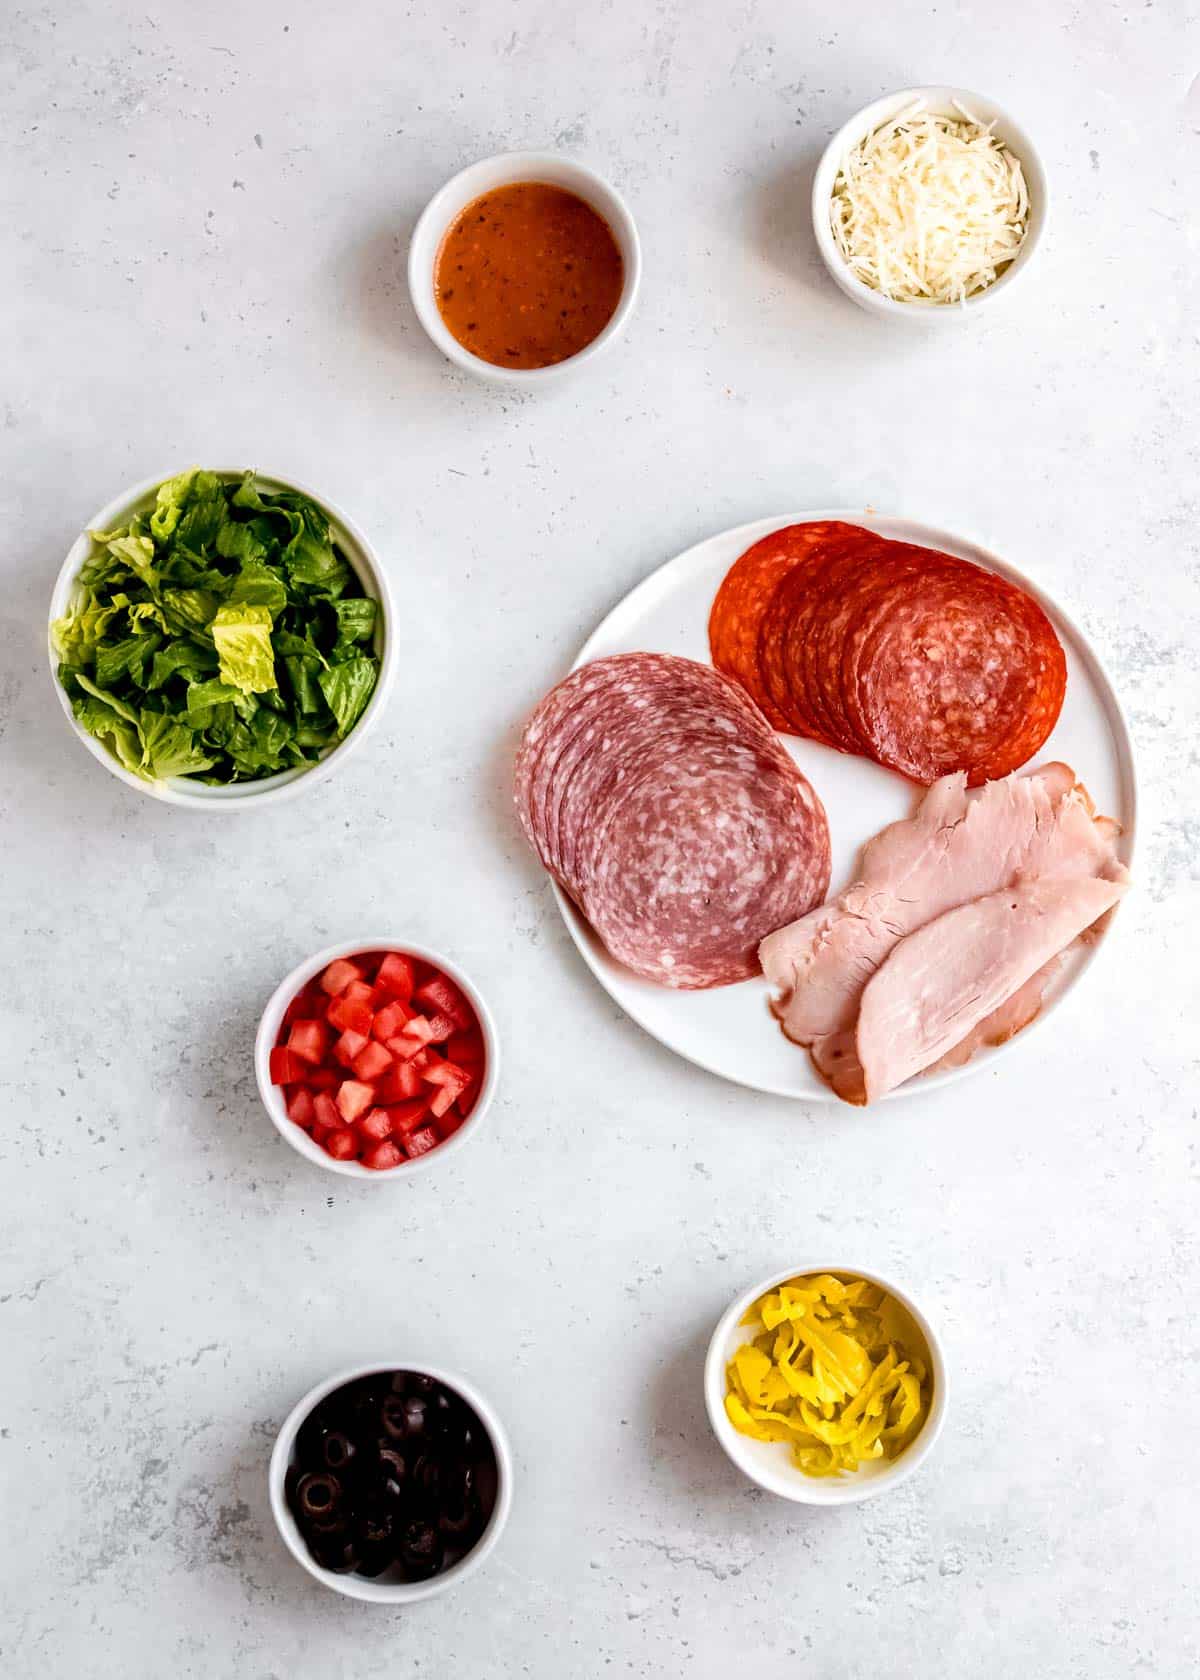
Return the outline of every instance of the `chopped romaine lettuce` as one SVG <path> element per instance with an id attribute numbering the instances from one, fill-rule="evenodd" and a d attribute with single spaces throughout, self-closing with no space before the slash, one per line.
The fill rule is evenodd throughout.
<path id="1" fill-rule="evenodd" d="M 127 769 L 150 780 L 185 775 L 216 783 L 256 779 L 314 762 L 346 735 L 362 715 L 378 680 L 379 662 L 374 650 L 378 610 L 338 548 L 323 511 L 299 493 L 262 491 L 249 472 L 239 481 L 225 483 L 214 474 L 192 469 L 160 485 L 153 509 L 118 530 L 92 533 L 92 552 L 80 571 L 69 610 L 51 627 L 62 681 L 80 725 L 102 742 Z"/>

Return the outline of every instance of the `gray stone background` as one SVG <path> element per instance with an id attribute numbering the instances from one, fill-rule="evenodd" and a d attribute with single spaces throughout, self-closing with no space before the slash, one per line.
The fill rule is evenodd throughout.
<path id="1" fill-rule="evenodd" d="M 0 906 L 5 943 L 0 1315 L 0 1667 L 6 1677 L 692 1675 L 1087 1677 L 1197 1671 L 1197 847 L 1197 16 L 1190 3 L 844 6 L 779 0 L 401 5 L 64 0 L 0 15 L 0 545 Z M 750 1096 L 678 1062 L 619 1015 L 579 962 L 507 812 L 506 772 L 516 725 L 606 609 L 653 566 L 709 532 L 780 509 L 870 503 L 976 536 L 1028 569 L 1086 626 L 1113 672 L 1136 734 L 1144 804 L 1135 893 L 1074 1002 L 1019 1063 L 927 1097 L 855 1115 Z M 404 605 L 402 669 L 390 715 L 342 775 L 301 802 L 234 821 L 163 809 L 118 785 L 70 738 L 51 690 L 42 644 L 49 586 L 77 529 L 125 484 L 190 463 L 252 464 L 308 480 L 353 513 L 381 549 Z M 760 1496 L 724 1461 L 703 1420 L 699 1363 L 711 1323 L 742 1284 L 813 1248 L 891 1268 L 940 1316 L 954 1373 L 953 1415 L 938 1455 L 896 1495 L 858 1509 L 811 1513 Z M 503 1090 L 485 1135 L 446 1172 L 359 1194 L 302 1166 L 264 1119 L 250 1073 L 256 1015 L 279 977 L 312 948 L 384 925 L 457 954 L 493 999 L 508 1052 Z M 391 1355 L 439 1360 L 472 1374 L 509 1420 L 521 1479 L 504 1546 L 468 1589 L 404 1616 L 323 1595 L 282 1551 L 265 1504 L 264 1469 L 276 1424 L 306 1387 L 345 1362 Z M 832 127 L 883 90 L 944 78 L 1009 103 L 1041 143 L 1055 190 L 1050 236 L 1024 287 L 969 331 L 927 338 L 872 321 L 832 289 L 812 248 L 806 197 L 813 162 Z M 485 389 L 443 364 L 415 324 L 402 275 L 408 230 L 443 178 L 484 153 L 552 145 L 600 166 L 628 194 L 645 240 L 645 294 L 627 339 L 593 374 L 538 401 Z"/>

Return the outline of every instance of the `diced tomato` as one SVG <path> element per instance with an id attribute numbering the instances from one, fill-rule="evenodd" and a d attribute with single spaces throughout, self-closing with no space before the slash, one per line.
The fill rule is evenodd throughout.
<path id="1" fill-rule="evenodd" d="M 367 1046 L 371 1041 L 365 1034 L 348 1030 L 341 1034 L 333 1048 L 333 1055 L 341 1065 L 348 1068 L 352 1066 L 354 1060 Z"/>
<path id="2" fill-rule="evenodd" d="M 437 1086 L 454 1088 L 455 1097 L 468 1086 L 473 1076 L 469 1070 L 464 1069 L 449 1061 L 436 1056 L 421 1075 L 425 1083 Z"/>
<path id="3" fill-rule="evenodd" d="M 292 1049 L 281 1046 L 277 1046 L 271 1050 L 269 1060 L 269 1070 L 272 1083 L 282 1085 L 299 1082 L 307 1078 L 309 1071 L 309 1065 L 298 1057 Z"/>
<path id="4" fill-rule="evenodd" d="M 371 1008 L 371 999 L 373 991 L 373 987 L 362 980 L 356 980 L 349 985 L 343 995 L 346 1002 L 351 1003 L 360 1003 Z"/>
<path id="5" fill-rule="evenodd" d="M 414 1015 L 406 1024 L 403 1030 L 404 1035 L 416 1039 L 421 1045 L 433 1042 L 436 1030 L 428 1019 L 420 1015 Z"/>
<path id="6" fill-rule="evenodd" d="M 328 995 L 335 997 L 343 994 L 348 986 L 362 978 L 362 971 L 357 964 L 347 959 L 341 958 L 334 961 L 327 967 L 320 979 L 320 986 Z"/>
<path id="7" fill-rule="evenodd" d="M 324 1146 L 328 1153 L 336 1159 L 348 1160 L 357 1157 L 360 1147 L 360 1142 L 353 1129 L 347 1126 L 334 1129 L 324 1141 Z"/>
<path id="8" fill-rule="evenodd" d="M 338 1070 L 331 1066 L 326 1065 L 309 1069 L 306 1077 L 306 1081 L 310 1088 L 316 1091 L 327 1091 L 333 1089 L 341 1080 L 342 1076 Z"/>
<path id="9" fill-rule="evenodd" d="M 385 1047 L 376 1040 L 371 1040 L 354 1060 L 353 1069 L 358 1079 L 371 1083 L 383 1076 L 394 1064 L 393 1058 Z"/>
<path id="10" fill-rule="evenodd" d="M 389 952 L 384 958 L 376 976 L 376 985 L 385 989 L 391 996 L 407 1003 L 413 995 L 414 981 L 413 965 L 411 959 L 397 952 Z"/>
<path id="11" fill-rule="evenodd" d="M 356 1123 L 361 1136 L 377 1143 L 392 1133 L 392 1120 L 388 1109 L 381 1107 L 374 1107 Z"/>
<path id="12" fill-rule="evenodd" d="M 454 1022 L 448 1014 L 438 1014 L 428 1018 L 428 1023 L 432 1035 L 430 1043 L 445 1043 L 454 1034 L 455 1028 Z"/>
<path id="13" fill-rule="evenodd" d="M 436 1132 L 432 1126 L 427 1126 L 414 1131 L 406 1140 L 405 1145 L 408 1156 L 414 1159 L 436 1148 L 440 1140 Z"/>
<path id="14" fill-rule="evenodd" d="M 384 1042 L 397 1035 L 404 1029 L 406 1022 L 413 1018 L 415 1012 L 400 1000 L 391 1000 L 376 1012 L 372 1030 L 375 1037 Z"/>
<path id="15" fill-rule="evenodd" d="M 464 1121 L 465 1116 L 452 1110 L 437 1118 L 437 1130 L 443 1142 L 450 1137 L 460 1128 Z"/>
<path id="16" fill-rule="evenodd" d="M 286 1027 L 299 1018 L 315 1017 L 321 1014 L 327 1000 L 316 983 L 309 983 L 292 999 L 284 1013 L 282 1025 Z"/>
<path id="17" fill-rule="evenodd" d="M 318 1094 L 314 1100 L 315 1125 L 328 1130 L 339 1129 L 342 1125 L 342 1118 L 334 1100 L 327 1091 Z"/>
<path id="18" fill-rule="evenodd" d="M 346 1080 L 339 1085 L 335 1101 L 338 1111 L 345 1123 L 351 1123 L 367 1111 L 374 1103 L 374 1087 L 370 1084 L 355 1080 Z"/>
<path id="19" fill-rule="evenodd" d="M 405 1101 L 422 1094 L 423 1084 L 420 1070 L 410 1061 L 395 1061 L 377 1086 L 377 1095 L 380 1101 L 388 1103 Z"/>
<path id="20" fill-rule="evenodd" d="M 374 1018 L 372 1011 L 366 1004 L 352 1001 L 345 997 L 337 999 L 330 1005 L 327 1016 L 330 1025 L 340 1032 L 353 1031 L 366 1036 L 370 1035 Z"/>
<path id="21" fill-rule="evenodd" d="M 306 1087 L 301 1086 L 294 1090 L 288 1099 L 287 1110 L 290 1119 L 305 1130 L 310 1130 L 315 1120 L 315 1107 L 313 1095 Z"/>
<path id="22" fill-rule="evenodd" d="M 455 1033 L 446 1044 L 446 1053 L 449 1059 L 462 1066 L 472 1066 L 483 1063 L 486 1057 L 480 1029 L 476 1028 L 465 1032 Z"/>
<path id="23" fill-rule="evenodd" d="M 388 1111 L 391 1123 L 392 1133 L 404 1139 L 421 1125 L 428 1112 L 429 1102 L 427 1096 L 421 1099 L 391 1106 Z"/>
<path id="24" fill-rule="evenodd" d="M 328 1049 L 329 1039 L 328 1029 L 323 1021 L 302 1019 L 294 1022 L 291 1027 L 287 1046 L 295 1055 L 312 1064 L 319 1064 L 324 1058 Z"/>
<path id="25" fill-rule="evenodd" d="M 412 1060 L 425 1050 L 425 1041 L 406 1032 L 387 1041 L 387 1048 L 396 1059 L 403 1061 Z"/>
<path id="26" fill-rule="evenodd" d="M 364 1166 L 378 1171 L 391 1169 L 399 1165 L 405 1157 L 400 1148 L 390 1140 L 386 1140 L 377 1144 L 360 1158 Z"/>
<path id="27" fill-rule="evenodd" d="M 465 1029 L 474 1024 L 474 1013 L 460 991 L 446 975 L 438 973 L 415 991 L 413 1001 L 428 1015 L 447 1015 L 455 1028 Z"/>
<path id="28" fill-rule="evenodd" d="M 432 1114 L 439 1117 L 447 1113 L 457 1100 L 469 1087 L 474 1077 L 471 1073 L 448 1062 L 443 1062 L 424 1071 L 422 1078 L 436 1088 L 430 1104 Z"/>

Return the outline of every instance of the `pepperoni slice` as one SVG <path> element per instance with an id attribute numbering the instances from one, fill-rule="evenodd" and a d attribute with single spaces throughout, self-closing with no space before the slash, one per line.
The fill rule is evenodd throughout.
<path id="1" fill-rule="evenodd" d="M 780 528 L 744 552 L 726 574 L 710 610 L 708 633 L 713 663 L 747 690 L 775 728 L 792 731 L 796 723 L 785 691 L 782 705 L 777 703 L 759 659 L 760 633 L 766 609 L 777 587 L 794 568 L 815 565 L 826 545 L 858 529 L 839 521 L 817 521 Z"/>
<path id="2" fill-rule="evenodd" d="M 859 731 L 877 760 L 924 783 L 955 770 L 966 770 L 971 785 L 1011 773 L 1035 754 L 1051 733 L 1061 710 L 1066 687 L 1066 658 L 1049 620 L 1032 597 L 1000 577 L 951 556 L 936 556 L 937 565 L 894 590 L 857 663 L 857 681 L 849 699 Z"/>

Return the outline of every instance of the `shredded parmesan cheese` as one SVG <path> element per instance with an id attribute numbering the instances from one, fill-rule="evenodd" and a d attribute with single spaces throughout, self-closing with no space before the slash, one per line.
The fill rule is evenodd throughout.
<path id="1" fill-rule="evenodd" d="M 1018 255 L 1028 232 L 1029 200 L 1021 163 L 992 131 L 959 105 L 959 116 L 927 113 L 919 102 L 867 136 L 845 159 L 836 179 L 830 206 L 833 236 L 848 266 L 862 282 L 895 301 L 939 304 L 961 303 L 986 289 Z"/>

